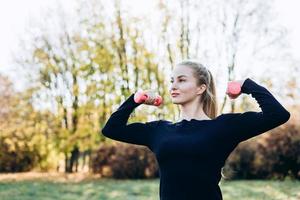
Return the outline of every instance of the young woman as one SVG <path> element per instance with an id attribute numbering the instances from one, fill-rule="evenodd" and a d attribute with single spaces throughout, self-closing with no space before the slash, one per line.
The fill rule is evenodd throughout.
<path id="1" fill-rule="evenodd" d="M 174 123 L 166 120 L 159 120 L 142 123 L 139 122 L 127 124 L 129 116 L 136 107 L 141 104 L 134 101 L 134 94 L 131 95 L 111 116 L 102 130 L 102 134 L 107 137 L 116 140 L 128 143 L 147 146 L 155 155 L 159 165 L 160 183 L 159 192 L 160 200 L 222 200 L 222 194 L 219 186 L 219 182 L 221 178 L 221 170 L 224 165 L 227 158 L 239 143 L 253 137 L 272 129 L 288 121 L 290 114 L 274 97 L 266 88 L 258 84 L 249 78 L 236 82 L 240 83 L 241 89 L 240 93 L 251 94 L 258 103 L 262 111 L 258 112 L 250 111 L 242 113 L 228 113 L 217 116 L 217 107 L 214 78 L 209 70 L 199 63 L 190 60 L 186 60 L 176 65 L 172 73 L 171 79 L 172 85 L 170 92 L 173 103 L 180 106 L 181 113 L 180 120 Z M 228 92 L 229 98 L 235 98 L 238 96 L 231 96 Z"/>

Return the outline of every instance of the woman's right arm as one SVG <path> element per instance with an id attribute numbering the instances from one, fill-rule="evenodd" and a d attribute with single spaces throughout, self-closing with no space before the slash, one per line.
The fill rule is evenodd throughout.
<path id="1" fill-rule="evenodd" d="M 101 131 L 103 135 L 107 137 L 115 140 L 133 144 L 149 146 L 154 135 L 154 129 L 157 126 L 159 121 L 153 121 L 144 123 L 138 122 L 127 124 L 129 117 L 133 110 L 141 104 L 134 101 L 134 92 L 126 101 L 122 103 L 120 107 L 114 112 L 111 115 L 104 127 Z"/>

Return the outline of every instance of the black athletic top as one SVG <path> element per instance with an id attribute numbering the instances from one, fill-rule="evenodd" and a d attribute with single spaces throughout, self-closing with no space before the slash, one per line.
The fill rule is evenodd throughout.
<path id="1" fill-rule="evenodd" d="M 242 93 L 251 94 L 258 103 L 262 111 L 258 112 L 250 111 L 242 113 L 230 113 L 222 114 L 215 118 L 210 120 L 184 119 L 182 121 L 174 123 L 166 120 L 160 120 L 143 123 L 138 122 L 127 124 L 130 115 L 135 108 L 141 104 L 134 101 L 134 94 L 131 95 L 110 117 L 102 130 L 102 134 L 107 137 L 115 140 L 138 145 L 143 145 L 149 148 L 155 155 L 159 165 L 159 171 L 160 181 L 159 192 L 160 200 L 222 200 L 222 194 L 218 184 L 221 178 L 221 169 L 224 165 L 227 158 L 237 145 L 241 142 L 270 130 L 288 121 L 290 114 L 274 97 L 266 88 L 247 78 L 244 82 L 241 89 Z"/>

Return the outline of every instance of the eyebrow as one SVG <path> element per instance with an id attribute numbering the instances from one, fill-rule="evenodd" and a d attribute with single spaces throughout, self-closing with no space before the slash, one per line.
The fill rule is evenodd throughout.
<path id="1" fill-rule="evenodd" d="M 185 75 L 179 75 L 178 78 L 183 77 L 188 77 Z M 173 77 L 170 78 L 173 79 Z"/>

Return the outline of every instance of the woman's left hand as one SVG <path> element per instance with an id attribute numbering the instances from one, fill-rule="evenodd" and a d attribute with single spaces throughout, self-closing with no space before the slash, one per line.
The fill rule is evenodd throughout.
<path id="1" fill-rule="evenodd" d="M 242 87 L 245 80 L 245 79 L 241 80 L 238 80 L 229 82 L 227 88 L 226 94 L 232 99 L 234 99 L 238 97 L 241 93 L 241 87 Z M 232 88 L 229 88 L 230 87 Z M 238 91 L 240 92 L 237 92 Z"/>

